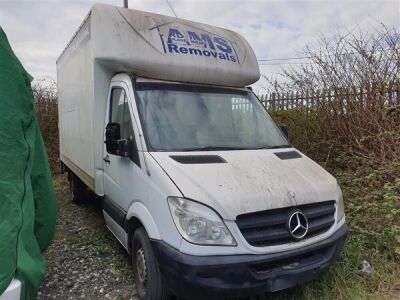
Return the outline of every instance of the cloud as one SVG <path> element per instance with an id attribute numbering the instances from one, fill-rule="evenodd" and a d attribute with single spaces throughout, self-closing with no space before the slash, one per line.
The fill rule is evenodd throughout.
<path id="1" fill-rule="evenodd" d="M 211 0 L 169 0 L 179 17 L 231 29 L 240 33 L 249 41 L 258 57 L 265 59 L 299 56 L 306 45 L 312 46 L 316 44 L 316 39 L 320 34 L 331 35 L 335 33 L 359 29 L 368 31 L 382 22 L 389 26 L 395 26 L 400 27 L 400 2 L 396 0 L 357 0 L 353 1 L 343 0 L 330 1 L 326 0 L 280 0 L 270 0 L 266 1 L 258 0 L 243 1 Z M 95 1 L 89 0 L 46 0 L 30 1 L 0 0 L 0 24 L 5 31 L 15 52 L 30 73 L 35 77 L 51 76 L 56 79 L 56 70 L 55 61 L 79 26 Z M 162 14 L 173 15 L 165 0 L 150 0 L 144 1 L 130 0 L 130 7 Z M 262 73 L 268 75 L 279 72 L 280 65 L 265 65 L 261 67 Z M 103 0 L 99 2 L 117 5 L 121 5 L 123 0 Z"/>

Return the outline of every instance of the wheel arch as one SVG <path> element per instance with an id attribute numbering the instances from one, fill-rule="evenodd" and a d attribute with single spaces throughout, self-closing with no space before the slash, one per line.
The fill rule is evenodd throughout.
<path id="1" fill-rule="evenodd" d="M 128 247 L 130 253 L 131 249 L 131 246 L 133 234 L 137 228 L 143 227 L 146 231 L 150 239 L 160 240 L 161 238 L 156 224 L 152 216 L 146 207 L 140 202 L 134 202 L 129 208 L 127 214 L 125 223 L 125 227 L 128 237 Z"/>

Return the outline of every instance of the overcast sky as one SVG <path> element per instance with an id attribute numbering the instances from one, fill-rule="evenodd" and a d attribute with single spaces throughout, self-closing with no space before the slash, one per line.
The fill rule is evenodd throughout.
<path id="1" fill-rule="evenodd" d="M 169 0 L 178 17 L 228 28 L 240 33 L 248 40 L 259 59 L 271 59 L 301 56 L 301 51 L 307 45 L 314 46 L 319 34 L 330 35 L 338 32 L 354 30 L 358 28 L 366 31 L 378 26 L 378 22 L 382 22 L 389 26 L 396 26 L 400 29 L 400 0 L 359 0 L 355 1 L 345 0 L 258 0 L 254 1 L 218 0 Z M 0 24 L 6 33 L 15 52 L 26 68 L 36 79 L 48 76 L 56 79 L 56 68 L 55 61 L 90 9 L 91 5 L 96 2 L 101 2 L 120 6 L 123 0 L 0 0 Z M 173 15 L 165 0 L 129 0 L 129 6 L 136 9 L 169 15 Z M 267 76 L 279 72 L 280 65 L 276 65 L 280 61 L 272 61 L 275 65 L 261 65 L 261 72 Z M 297 62 L 284 59 L 284 63 Z"/>

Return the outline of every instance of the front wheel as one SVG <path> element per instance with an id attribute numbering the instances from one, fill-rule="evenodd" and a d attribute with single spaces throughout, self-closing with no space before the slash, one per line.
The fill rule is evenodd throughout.
<path id="1" fill-rule="evenodd" d="M 169 299 L 169 294 L 166 286 L 161 276 L 156 257 L 153 250 L 148 236 L 143 227 L 136 230 L 132 239 L 132 263 L 135 282 L 139 298 L 142 300 L 164 300 Z"/>

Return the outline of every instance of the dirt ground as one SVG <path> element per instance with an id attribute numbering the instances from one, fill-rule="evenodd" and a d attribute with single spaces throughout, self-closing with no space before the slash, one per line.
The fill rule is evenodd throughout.
<path id="1" fill-rule="evenodd" d="M 101 211 L 100 203 L 88 195 L 87 202 L 78 205 L 71 203 L 68 185 L 65 178 L 57 177 L 55 181 L 59 210 L 59 216 L 55 238 L 53 243 L 45 254 L 48 265 L 46 276 L 38 295 L 38 299 L 137 299 L 131 268 L 130 258 L 122 247 L 105 227 Z"/>

